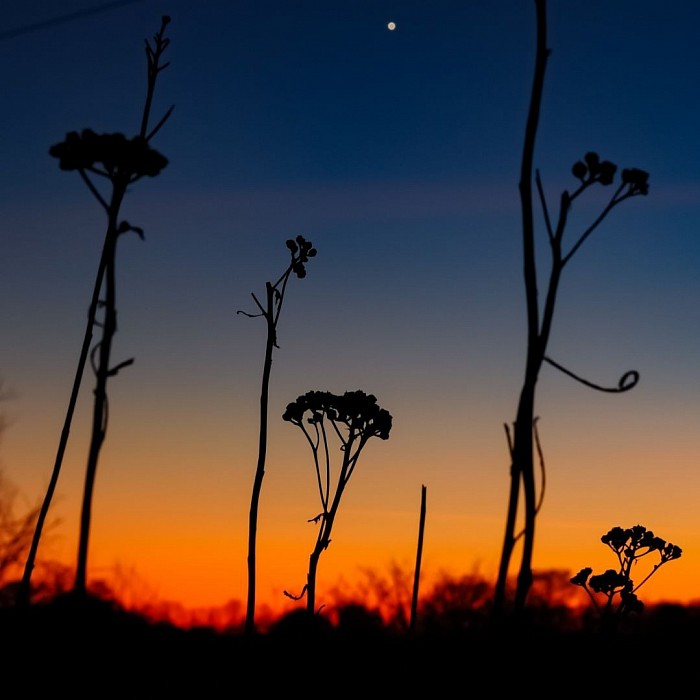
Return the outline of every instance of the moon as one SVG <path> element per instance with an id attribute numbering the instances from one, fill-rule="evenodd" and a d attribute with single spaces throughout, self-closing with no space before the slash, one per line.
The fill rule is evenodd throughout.
<path id="1" fill-rule="evenodd" d="M 396 23 L 392 21 L 391 21 L 387 24 L 387 28 L 391 31 L 395 30 L 396 28 Z"/>

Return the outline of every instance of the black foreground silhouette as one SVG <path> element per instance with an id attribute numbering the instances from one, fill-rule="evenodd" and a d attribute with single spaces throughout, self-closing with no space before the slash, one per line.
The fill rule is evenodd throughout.
<path id="1" fill-rule="evenodd" d="M 632 617 L 614 634 L 602 634 L 599 628 L 562 629 L 546 621 L 546 612 L 517 627 L 487 625 L 456 629 L 447 624 L 412 634 L 392 632 L 364 609 L 351 605 L 333 626 L 321 615 L 310 617 L 301 609 L 280 619 L 265 633 L 252 637 L 240 631 L 225 633 L 203 628 L 184 630 L 165 623 L 153 623 L 106 600 L 91 597 L 80 600 L 70 593 L 28 608 L 0 608 L 0 636 L 7 669 L 30 679 L 33 694 L 68 689 L 100 696 L 109 689 L 111 697 L 139 697 L 146 689 L 160 692 L 193 690 L 199 697 L 232 696 L 247 686 L 249 691 L 295 693 L 324 682 L 328 691 L 356 691 L 373 698 L 377 692 L 419 691 L 424 692 L 497 692 L 509 690 L 581 697 L 602 693 L 601 698 L 639 690 L 664 692 L 666 698 L 693 690 L 697 632 L 700 628 L 700 608 L 668 604 L 648 608 L 643 615 Z"/>

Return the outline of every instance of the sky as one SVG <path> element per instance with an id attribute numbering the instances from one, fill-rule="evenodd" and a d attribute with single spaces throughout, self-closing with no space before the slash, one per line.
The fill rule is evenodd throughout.
<path id="1" fill-rule="evenodd" d="M 271 376 L 269 440 L 258 527 L 258 602 L 272 607 L 294 605 L 282 591 L 300 592 L 315 539 L 319 502 L 310 450 L 299 429 L 281 419 L 286 405 L 309 390 L 371 392 L 394 419 L 389 440 L 370 439 L 344 495 L 330 545 L 319 560 L 319 604 L 334 586 L 352 590 L 368 573 L 415 566 L 422 486 L 427 487 L 421 590 L 437 575 L 479 573 L 495 580 L 505 525 L 510 466 L 504 426 L 513 422 L 524 371 L 526 326 L 518 178 L 534 63 L 535 3 L 530 1 L 301 0 L 5 2 L 0 38 L 1 136 L 0 374 L 6 394 L 0 464 L 28 507 L 42 500 L 49 481 L 76 367 L 106 224 L 105 215 L 76 172 L 62 172 L 47 150 L 73 130 L 138 133 L 146 88 L 145 46 L 168 14 L 168 68 L 158 76 L 153 120 L 174 104 L 172 116 L 150 144 L 169 159 L 161 175 L 134 183 L 121 214 L 146 234 L 121 237 L 117 255 L 118 330 L 112 357 L 135 361 L 109 382 L 109 423 L 95 483 L 88 581 L 123 574 L 135 595 L 199 608 L 246 600 L 248 515 L 257 455 L 259 398 L 265 338 L 264 320 L 245 316 L 290 262 L 285 240 L 302 234 L 318 249 L 303 279 L 291 278 L 281 314 Z M 566 265 L 547 355 L 589 381 L 613 387 L 627 370 L 639 371 L 639 385 L 622 395 L 592 391 L 545 365 L 537 388 L 536 411 L 546 466 L 546 489 L 536 531 L 534 570 L 615 569 L 617 561 L 600 539 L 613 526 L 643 525 L 684 550 L 638 591 L 642 601 L 700 599 L 700 464 L 696 442 L 700 405 L 700 48 L 696 37 L 700 8 L 694 1 L 550 1 L 548 9 L 549 57 L 535 155 L 550 213 L 557 213 L 560 194 L 577 186 L 570 167 L 590 150 L 622 167 L 649 171 L 649 196 L 631 198 L 613 211 Z M 95 380 L 86 372 L 39 559 L 74 567 Z M 564 241 L 571 245 L 605 206 L 611 191 L 601 186 L 575 201 Z M 549 250 L 539 205 L 536 234 L 541 298 L 549 270 Z"/>

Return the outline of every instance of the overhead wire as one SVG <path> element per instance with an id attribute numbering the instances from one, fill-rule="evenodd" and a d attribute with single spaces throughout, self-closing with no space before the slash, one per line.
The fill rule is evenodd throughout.
<path id="1" fill-rule="evenodd" d="M 57 16 L 53 18 L 32 23 L 15 29 L 0 31 L 0 41 L 14 38 L 62 24 L 64 24 L 109 10 L 114 9 L 138 2 L 142 2 L 144 0 L 117 0 L 115 1 Z"/>

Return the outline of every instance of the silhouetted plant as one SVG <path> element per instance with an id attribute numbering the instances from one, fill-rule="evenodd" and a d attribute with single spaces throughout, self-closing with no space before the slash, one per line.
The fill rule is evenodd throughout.
<path id="1" fill-rule="evenodd" d="M 87 325 L 72 391 L 51 479 L 37 524 L 19 595 L 19 602 L 24 605 L 29 601 L 31 576 L 42 528 L 58 479 L 84 369 L 89 354 L 96 382 L 91 435 L 82 506 L 77 566 L 74 591 L 79 596 L 86 595 L 86 576 L 92 497 L 99 455 L 106 433 L 108 416 L 107 381 L 133 362 L 132 358 L 112 366 L 111 357 L 112 340 L 117 329 L 116 316 L 116 242 L 123 233 L 134 232 L 143 239 L 143 230 L 120 218 L 120 210 L 128 188 L 143 177 L 156 177 L 167 164 L 167 159 L 150 146 L 150 141 L 172 114 L 172 106 L 152 129 L 148 126 L 157 77 L 170 63 L 161 64 L 162 57 L 170 42 L 164 33 L 171 18 L 163 15 L 160 28 L 153 38 L 153 45 L 145 41 L 147 64 L 147 93 L 138 135 L 130 139 L 120 133 L 98 134 L 89 129 L 68 133 L 64 141 L 51 146 L 49 154 L 58 159 L 61 170 L 76 171 L 107 215 L 107 228 L 88 316 Z M 102 177 L 109 183 L 110 193 L 104 197 L 90 176 Z M 102 328 L 101 340 L 90 350 L 94 325 Z M 98 308 L 103 310 L 103 320 L 97 321 Z"/>
<path id="2" fill-rule="evenodd" d="M 415 570 L 392 561 L 385 572 L 363 567 L 358 568 L 358 575 L 349 580 L 342 577 L 326 592 L 330 600 L 327 609 L 331 618 L 339 616 L 337 611 L 349 606 L 363 606 L 377 613 L 392 631 L 404 635 L 411 631 L 412 588 L 415 582 Z"/>
<path id="3" fill-rule="evenodd" d="M 357 390 L 338 395 L 323 391 L 310 391 L 288 404 L 282 419 L 290 422 L 302 431 L 312 451 L 318 489 L 323 511 L 308 521 L 320 525 L 314 548 L 310 556 L 307 581 L 298 597 L 285 591 L 288 597 L 298 600 L 307 594 L 307 611 L 311 614 L 316 613 L 316 577 L 320 555 L 330 545 L 332 529 L 343 493 L 356 467 L 360 454 L 370 438 L 388 439 L 392 426 L 392 417 L 387 410 L 378 407 L 376 396 Z M 331 483 L 332 475 L 330 452 L 330 435 L 335 435 L 339 442 L 342 458 L 334 491 Z"/>
<path id="4" fill-rule="evenodd" d="M 461 631 L 484 627 L 489 602 L 493 585 L 485 578 L 471 573 L 455 578 L 444 573 L 434 584 L 431 590 L 426 596 L 422 606 L 422 628 L 431 631 Z"/>
<path id="5" fill-rule="evenodd" d="M 662 565 L 670 561 L 680 558 L 682 554 L 681 548 L 658 537 L 651 531 L 640 525 L 625 529 L 617 526 L 602 536 L 601 541 L 613 551 L 617 558 L 619 565 L 618 569 L 608 569 L 603 574 L 592 575 L 592 568 L 586 567 L 570 580 L 574 585 L 581 586 L 587 593 L 601 619 L 604 631 L 614 631 L 622 617 L 630 613 L 641 613 L 645 606 L 636 593 Z M 658 553 L 658 560 L 640 583 L 635 586 L 632 576 L 632 569 L 640 559 Z M 603 598 L 602 605 L 597 598 Z"/>
<path id="6" fill-rule="evenodd" d="M 421 507 L 419 523 L 419 530 L 415 570 L 412 597 L 410 623 L 410 631 L 415 633 L 418 605 L 418 599 L 422 554 L 425 524 L 426 508 L 426 494 L 427 490 L 424 484 L 421 490 Z"/>
<path id="7" fill-rule="evenodd" d="M 41 505 L 19 507 L 19 491 L 15 484 L 5 475 L 3 467 L 0 462 L 0 609 L 15 602 L 18 588 L 17 575 L 21 568 L 31 544 L 33 534 Z M 6 389 L 4 381 L 0 377 L 0 402 L 14 397 L 13 392 Z M 5 414 L 0 414 L 0 441 L 8 425 Z"/>
<path id="8" fill-rule="evenodd" d="M 550 219 L 539 172 L 536 181 L 551 253 L 551 265 L 544 304 L 540 312 L 534 236 L 532 174 L 534 150 L 547 60 L 550 52 L 547 45 L 546 0 L 535 0 L 537 20 L 537 42 L 535 72 L 525 133 L 519 188 L 521 201 L 524 268 L 527 320 L 527 351 L 524 379 L 518 403 L 512 442 L 508 436 L 511 461 L 509 498 L 505 533 L 494 598 L 494 614 L 499 617 L 504 610 L 508 570 L 516 541 L 522 536 L 522 556 L 516 586 L 514 608 L 517 615 L 523 611 L 532 582 L 532 561 L 535 533 L 535 520 L 539 507 L 535 478 L 534 450 L 535 446 L 535 419 L 534 411 L 536 388 L 542 364 L 546 362 L 585 385 L 598 390 L 614 393 L 624 392 L 635 386 L 639 378 L 637 371 L 625 372 L 617 387 L 606 387 L 587 381 L 548 357 L 546 353 L 551 330 L 560 278 L 564 268 L 583 243 L 615 207 L 631 197 L 648 194 L 648 172 L 634 168 L 623 170 L 610 199 L 596 219 L 578 237 L 566 252 L 563 247 L 568 215 L 574 201 L 593 187 L 614 185 L 617 166 L 591 151 L 575 163 L 571 172 L 580 182 L 570 193 L 567 189 L 561 194 L 558 218 L 554 226 Z M 519 533 L 515 527 L 519 511 L 523 514 L 524 524 Z"/>
<path id="9" fill-rule="evenodd" d="M 0 463 L 0 607 L 14 601 L 16 590 L 11 594 L 7 592 L 16 588 L 16 579 L 12 578 L 24 561 L 31 543 L 33 533 L 40 508 L 38 505 L 20 509 L 18 505 L 19 490 L 5 475 Z M 4 382 L 0 378 L 0 401 L 6 400 L 12 397 L 12 393 L 5 389 Z M 0 414 L 0 440 L 7 426 L 5 415 Z"/>
<path id="10" fill-rule="evenodd" d="M 288 281 L 293 272 L 299 279 L 306 277 L 306 265 L 311 257 L 315 257 L 317 253 L 311 242 L 299 234 L 294 240 L 290 239 L 285 242 L 291 254 L 291 260 L 286 270 L 274 284 L 267 282 L 264 306 L 253 293 L 252 297 L 261 312 L 253 314 L 242 311 L 237 312 L 250 317 L 264 317 L 267 328 L 267 332 L 260 401 L 258 460 L 254 479 L 249 516 L 248 569 L 248 593 L 245 629 L 246 634 L 255 633 L 256 561 L 256 542 L 259 502 L 266 462 L 268 423 L 269 386 L 271 371 L 273 350 L 277 346 L 277 325 L 284 299 Z"/>
<path id="11" fill-rule="evenodd" d="M 18 490 L 3 473 L 0 467 L 0 606 L 3 602 L 2 589 L 10 583 L 12 573 L 16 573 L 16 567 L 20 566 L 24 561 L 30 546 L 39 511 L 38 505 L 24 510 L 22 513 L 18 512 L 17 503 Z"/>

